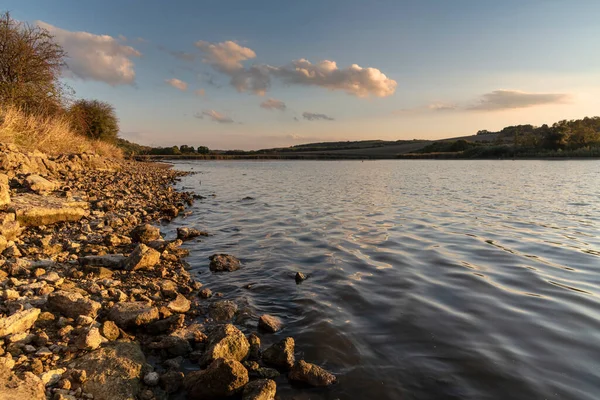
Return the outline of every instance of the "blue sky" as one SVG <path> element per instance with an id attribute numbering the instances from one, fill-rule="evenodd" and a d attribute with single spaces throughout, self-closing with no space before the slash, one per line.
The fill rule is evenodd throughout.
<path id="1" fill-rule="evenodd" d="M 471 134 L 480 129 L 492 130 L 519 123 L 536 124 L 599 114 L 600 99 L 599 0 L 524 0 L 324 1 L 130 1 L 4 0 L 2 8 L 11 11 L 14 18 L 39 24 L 51 31 L 71 55 L 63 78 L 75 89 L 77 97 L 102 99 L 115 105 L 121 122 L 121 136 L 144 144 L 159 145 L 186 144 L 216 148 L 261 148 L 331 140 L 438 138 Z"/>

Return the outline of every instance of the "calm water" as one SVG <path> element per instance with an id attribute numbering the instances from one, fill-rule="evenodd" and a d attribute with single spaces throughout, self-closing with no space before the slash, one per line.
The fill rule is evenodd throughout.
<path id="1" fill-rule="evenodd" d="M 295 337 L 298 356 L 334 371 L 340 383 L 329 389 L 301 390 L 290 386 L 283 377 L 276 382 L 282 399 L 600 399 L 600 161 L 319 161 L 227 162 L 178 162 L 175 167 L 200 173 L 184 178 L 180 185 L 208 197 L 195 203 L 190 216 L 173 224 L 202 227 L 215 235 L 186 245 L 193 253 L 188 260 L 204 285 L 237 302 L 245 313 L 237 322 L 247 333 L 255 329 L 258 315 L 268 313 L 282 317 L 286 328 L 277 335 L 261 335 L 266 344 L 287 336 Z M 239 256 L 245 267 L 233 273 L 214 275 L 209 272 L 207 256 L 218 251 Z M 294 272 L 303 270 L 310 278 L 296 286 Z"/>

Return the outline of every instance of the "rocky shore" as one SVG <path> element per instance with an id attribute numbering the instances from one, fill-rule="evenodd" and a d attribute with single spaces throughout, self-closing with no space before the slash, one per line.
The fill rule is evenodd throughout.
<path id="1" fill-rule="evenodd" d="M 193 399 L 216 399 L 231 396 L 246 399 L 273 399 L 276 395 L 276 380 L 284 377 L 305 386 L 328 386 L 336 381 L 335 376 L 316 365 L 295 358 L 295 341 L 290 336 L 266 349 L 261 348 L 260 335 L 269 335 L 282 329 L 281 320 L 265 314 L 256 321 L 257 331 L 244 333 L 232 324 L 237 308 L 234 302 L 221 299 L 189 274 L 182 243 L 209 235 L 195 227 L 178 228 L 176 240 L 164 240 L 159 227 L 183 214 L 199 195 L 173 190 L 173 184 L 184 174 L 158 164 L 109 160 L 90 154 L 50 157 L 40 153 L 21 154 L 14 146 L 0 145 L 0 399 L 95 399 L 99 400 L 188 398 Z M 231 274 L 242 266 L 232 255 L 216 254 L 207 260 L 211 273 Z"/>

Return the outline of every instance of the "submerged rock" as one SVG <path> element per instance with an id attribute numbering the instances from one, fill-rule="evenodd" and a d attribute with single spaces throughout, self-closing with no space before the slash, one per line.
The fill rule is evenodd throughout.
<path id="1" fill-rule="evenodd" d="M 336 382 L 336 377 L 332 374 L 324 369 L 314 364 L 308 363 L 303 360 L 299 360 L 293 367 L 287 376 L 290 380 L 304 383 L 312 386 L 319 387 L 328 386 Z"/>
<path id="2" fill-rule="evenodd" d="M 268 379 L 260 379 L 248 383 L 244 388 L 243 393 L 242 400 L 272 400 L 275 398 L 276 390 L 276 385 L 275 381 Z"/>
<path id="3" fill-rule="evenodd" d="M 266 314 L 265 314 L 260 317 L 258 324 L 258 328 L 264 331 L 274 333 L 282 329 L 282 324 L 280 319 L 276 317 Z"/>
<path id="4" fill-rule="evenodd" d="M 233 271 L 240 269 L 240 261 L 233 256 L 226 254 L 215 254 L 209 257 L 210 261 L 209 269 L 214 272 Z"/>
<path id="5" fill-rule="evenodd" d="M 208 335 L 206 350 L 200 362 L 200 365 L 206 365 L 219 358 L 230 359 L 240 361 L 247 357 L 250 349 L 250 344 L 242 332 L 233 325 L 229 324 L 215 327 Z"/>
<path id="6" fill-rule="evenodd" d="M 94 400 L 134 400 L 141 388 L 140 382 L 143 367 L 146 361 L 139 344 L 131 342 L 115 342 L 92 352 L 74 361 L 74 368 L 85 371 L 87 378 L 82 385 L 83 391 L 93 395 Z"/>
<path id="7" fill-rule="evenodd" d="M 210 364 L 208 368 L 202 371 L 195 371 L 188 374 L 184 380 L 184 385 L 187 392 L 188 399 L 193 400 L 200 400 L 217 398 L 231 396 L 241 391 L 243 387 L 247 384 L 249 380 L 247 371 L 240 362 L 234 360 L 219 358 Z"/>
<path id="8" fill-rule="evenodd" d="M 295 344 L 293 338 L 287 337 L 281 341 L 272 345 L 263 352 L 262 357 L 263 361 L 267 364 L 286 369 L 291 368 L 294 364 L 295 359 L 294 352 Z"/>
<path id="9" fill-rule="evenodd" d="M 221 300 L 213 303 L 209 306 L 209 316 L 217 322 L 227 322 L 231 320 L 235 315 L 238 309 L 237 305 L 233 301 L 229 300 Z"/>

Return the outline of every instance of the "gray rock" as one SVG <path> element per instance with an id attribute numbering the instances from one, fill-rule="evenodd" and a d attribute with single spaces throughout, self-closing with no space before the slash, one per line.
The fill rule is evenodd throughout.
<path id="1" fill-rule="evenodd" d="M 85 297 L 79 293 L 75 292 L 70 292 L 59 290 L 48 295 L 48 307 L 52 310 L 60 312 L 63 315 L 69 318 L 76 318 L 80 315 L 84 315 L 92 318 L 96 317 L 97 313 L 101 307 L 101 304 L 95 301 Z"/>
<path id="2" fill-rule="evenodd" d="M 280 319 L 276 317 L 266 314 L 265 314 L 260 317 L 258 324 L 258 328 L 266 332 L 274 333 L 282 329 L 282 324 Z"/>
<path id="3" fill-rule="evenodd" d="M 239 260 L 233 256 L 225 254 L 215 254 L 209 257 L 210 261 L 209 268 L 212 272 L 234 271 L 239 269 L 241 264 Z"/>
<path id="4" fill-rule="evenodd" d="M 134 270 L 148 269 L 154 267 L 160 260 L 160 253 L 157 251 L 145 245 L 140 243 L 136 247 L 124 263 L 125 269 L 130 270 Z"/>
<path id="5" fill-rule="evenodd" d="M 248 383 L 248 373 L 241 363 L 237 361 L 219 358 L 210 364 L 208 368 L 202 371 L 195 371 L 188 374 L 184 380 L 184 385 L 187 392 L 187 398 L 191 400 L 197 400 L 210 399 L 231 396 L 241 391 L 244 386 Z"/>
<path id="6" fill-rule="evenodd" d="M 332 374 L 324 369 L 314 364 L 308 363 L 303 360 L 299 360 L 293 367 L 287 376 L 290 380 L 304 383 L 312 386 L 319 387 L 328 386 L 336 382 L 336 377 Z"/>
<path id="7" fill-rule="evenodd" d="M 229 300 L 220 300 L 216 301 L 209 306 L 209 316 L 217 322 L 226 322 L 231 321 L 237 311 L 238 307 L 233 301 Z"/>
<path id="8" fill-rule="evenodd" d="M 267 379 L 260 379 L 248 383 L 244 388 L 243 393 L 242 400 L 273 400 L 275 396 L 276 392 L 276 384 L 273 380 Z"/>
<path id="9" fill-rule="evenodd" d="M 108 319 L 112 320 L 120 327 L 124 329 L 128 328 L 137 327 L 151 323 L 159 319 L 159 312 L 157 308 L 149 305 L 144 302 L 122 302 L 114 305 L 108 313 Z"/>
<path id="10" fill-rule="evenodd" d="M 30 309 L 19 311 L 5 318 L 0 318 L 0 338 L 3 338 L 9 335 L 17 334 L 28 331 L 35 323 L 39 315 L 41 310 L 37 308 Z"/>
<path id="11" fill-rule="evenodd" d="M 294 352 L 295 344 L 293 338 L 287 337 L 281 341 L 272 345 L 263 352 L 262 358 L 265 363 L 277 367 L 287 369 L 291 368 L 294 364 L 295 359 Z"/>
<path id="12" fill-rule="evenodd" d="M 231 324 L 217 326 L 208 334 L 206 350 L 202 358 L 199 362 L 201 366 L 207 365 L 219 358 L 230 359 L 240 361 L 246 358 L 249 352 L 250 346 L 247 339 L 241 331 Z"/>
<path id="13" fill-rule="evenodd" d="M 146 385 L 151 386 L 157 386 L 159 382 L 160 376 L 157 372 L 149 372 L 144 376 L 143 380 Z"/>

